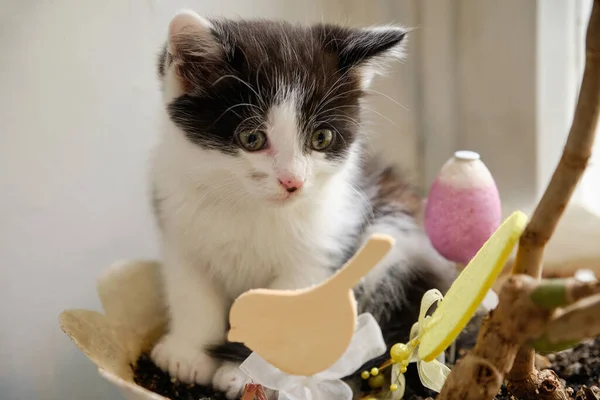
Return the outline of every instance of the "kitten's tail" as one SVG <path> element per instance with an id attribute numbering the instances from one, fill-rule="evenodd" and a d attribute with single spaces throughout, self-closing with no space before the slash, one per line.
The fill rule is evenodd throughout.
<path id="1" fill-rule="evenodd" d="M 235 362 L 243 362 L 253 352 L 242 343 L 232 342 L 227 341 L 227 342 L 215 345 L 210 346 L 206 349 L 208 354 L 212 357 L 218 360 L 224 361 Z"/>

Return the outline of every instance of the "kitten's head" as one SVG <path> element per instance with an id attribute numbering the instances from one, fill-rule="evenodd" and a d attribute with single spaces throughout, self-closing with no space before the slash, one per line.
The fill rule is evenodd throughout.
<path id="1" fill-rule="evenodd" d="M 159 60 L 159 71 L 169 118 L 198 154 L 193 169 L 219 180 L 231 195 L 247 197 L 277 203 L 288 203 L 291 199 L 306 197 L 323 187 L 330 177 L 344 169 L 350 159 L 356 161 L 361 139 L 359 104 L 366 88 L 381 62 L 401 55 L 401 44 L 406 32 L 398 27 L 385 27 L 358 29 L 330 25 L 298 26 L 286 23 L 262 20 L 208 20 L 191 11 L 182 11 L 170 22 L 168 42 Z"/>

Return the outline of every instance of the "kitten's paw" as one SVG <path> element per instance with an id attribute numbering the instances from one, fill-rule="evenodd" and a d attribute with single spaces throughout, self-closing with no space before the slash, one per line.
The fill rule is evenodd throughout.
<path id="1" fill-rule="evenodd" d="M 169 373 L 171 377 L 175 378 L 184 383 L 197 383 L 203 385 L 209 385 L 217 368 L 217 362 L 211 357 L 204 352 L 202 346 L 196 346 L 187 342 L 176 335 L 167 334 L 156 344 L 151 353 L 151 357 L 155 364 L 164 371 Z"/>
<path id="2" fill-rule="evenodd" d="M 246 384 L 251 382 L 251 380 L 239 367 L 240 363 L 226 362 L 219 367 L 214 376 L 212 383 L 214 389 L 224 392 L 229 400 L 239 399 L 243 393 Z"/>

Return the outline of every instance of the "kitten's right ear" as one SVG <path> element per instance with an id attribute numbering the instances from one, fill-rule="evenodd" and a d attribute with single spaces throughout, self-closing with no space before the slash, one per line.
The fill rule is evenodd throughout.
<path id="1" fill-rule="evenodd" d="M 173 18 L 169 24 L 168 35 L 164 59 L 169 64 L 163 67 L 163 71 L 174 65 L 174 71 L 181 84 L 184 91 L 188 92 L 199 88 L 203 79 L 221 58 L 222 49 L 219 45 L 213 33 L 213 26 L 211 22 L 190 10 L 180 10 Z"/>
<path id="2" fill-rule="evenodd" d="M 202 17 L 193 10 L 184 9 L 177 12 L 169 24 L 168 37 L 168 50 L 170 54 L 175 55 L 186 49 L 189 44 L 184 41 L 187 39 L 193 38 L 205 40 L 209 45 L 211 41 L 216 43 L 212 35 L 211 31 L 213 27 L 210 21 Z"/>

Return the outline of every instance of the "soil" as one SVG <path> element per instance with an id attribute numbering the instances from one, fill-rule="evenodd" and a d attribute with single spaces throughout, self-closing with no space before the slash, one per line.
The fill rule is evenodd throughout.
<path id="1" fill-rule="evenodd" d="M 161 370 L 155 365 L 147 354 L 142 354 L 138 360 L 136 365 L 132 367 L 134 374 L 134 382 L 139 385 L 172 400 L 225 400 L 226 398 L 222 393 L 218 393 L 208 387 L 197 385 L 190 385 L 182 383 L 170 378 L 170 376 Z"/>
<path id="2" fill-rule="evenodd" d="M 572 399 L 577 400 L 600 400 L 600 337 L 580 344 L 572 349 L 549 355 L 541 360 L 549 368 L 555 371 L 568 388 Z M 155 366 L 147 355 L 143 354 L 138 361 L 136 366 L 132 366 L 134 373 L 134 381 L 139 385 L 173 400 L 225 400 L 224 394 L 214 392 L 211 388 L 195 385 L 182 384 L 170 377 Z M 474 346 L 479 320 L 477 319 L 469 324 L 458 339 L 456 349 L 447 351 L 447 359 L 449 363 L 455 358 L 459 360 Z M 409 390 L 410 384 L 405 395 L 405 400 L 427 400 L 436 398 L 434 393 L 422 387 L 415 390 Z M 501 391 L 495 400 L 517 400 L 506 392 L 503 386 Z"/>
<path id="3" fill-rule="evenodd" d="M 554 371 L 565 385 L 572 399 L 579 400 L 600 400 L 600 338 L 583 342 L 574 348 L 557 353 L 548 355 L 547 360 L 550 369 Z M 516 399 L 508 394 L 503 386 L 501 394 L 497 396 L 497 400 L 514 400 Z"/>

